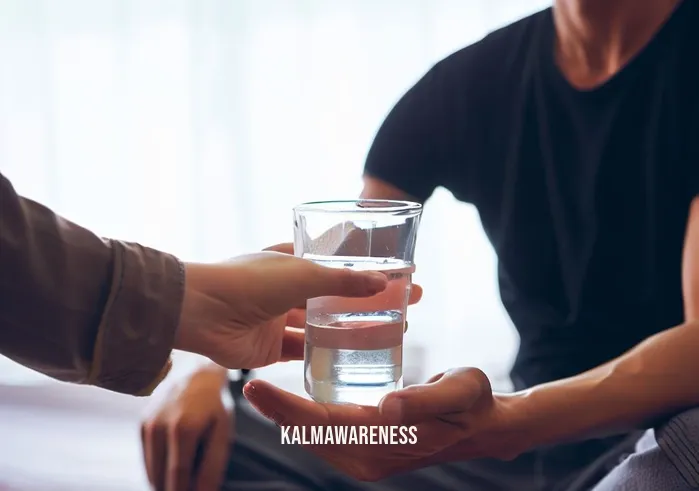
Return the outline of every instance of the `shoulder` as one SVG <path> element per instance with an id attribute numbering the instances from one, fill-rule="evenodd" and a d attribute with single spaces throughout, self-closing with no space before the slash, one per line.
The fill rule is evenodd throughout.
<path id="1" fill-rule="evenodd" d="M 434 83 L 440 85 L 440 89 L 449 89 L 461 92 L 468 90 L 492 92 L 495 84 L 515 82 L 525 69 L 532 56 L 536 56 L 539 45 L 537 41 L 544 30 L 552 27 L 551 8 L 536 13 L 493 31 L 480 40 L 447 56 L 434 65 L 428 74 L 428 78 Z"/>

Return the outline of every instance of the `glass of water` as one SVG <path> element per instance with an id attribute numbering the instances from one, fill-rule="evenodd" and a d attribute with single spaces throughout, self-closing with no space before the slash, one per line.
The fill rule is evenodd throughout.
<path id="1" fill-rule="evenodd" d="M 317 402 L 375 405 L 389 392 L 403 388 L 403 339 L 406 323 L 406 313 L 411 285 L 411 276 L 415 269 L 413 261 L 417 232 L 423 206 L 413 202 L 378 200 L 357 200 L 307 203 L 294 208 L 294 249 L 296 255 L 329 267 L 383 272 L 389 280 L 386 290 L 370 298 L 322 297 L 309 300 L 307 306 L 305 357 L 304 370 L 306 392 Z"/>

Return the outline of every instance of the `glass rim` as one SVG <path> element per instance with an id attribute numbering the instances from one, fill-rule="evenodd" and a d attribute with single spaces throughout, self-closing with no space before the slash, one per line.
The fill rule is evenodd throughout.
<path id="1" fill-rule="evenodd" d="M 336 200 L 316 201 L 301 203 L 293 208 L 294 213 L 303 212 L 328 213 L 360 213 L 383 214 L 389 214 L 409 212 L 420 212 L 424 206 L 420 203 L 404 200 L 372 199 L 356 199 L 354 200 Z"/>

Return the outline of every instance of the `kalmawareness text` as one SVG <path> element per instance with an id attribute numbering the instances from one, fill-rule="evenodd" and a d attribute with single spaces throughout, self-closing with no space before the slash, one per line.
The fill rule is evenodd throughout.
<path id="1" fill-rule="evenodd" d="M 324 445 L 332 444 L 347 445 L 401 445 L 417 443 L 417 428 L 412 426 L 321 426 L 297 427 L 281 427 L 281 444 Z"/>

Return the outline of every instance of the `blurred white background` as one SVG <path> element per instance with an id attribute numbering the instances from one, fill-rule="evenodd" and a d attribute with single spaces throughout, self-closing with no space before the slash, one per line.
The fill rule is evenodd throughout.
<path id="1" fill-rule="evenodd" d="M 439 59 L 483 37 L 487 32 L 550 5 L 547 0 L 0 0 L 0 168 L 22 193 L 99 234 L 138 242 L 177 254 L 185 260 L 214 261 L 292 239 L 291 207 L 302 201 L 353 198 L 360 192 L 364 157 L 379 125 L 398 98 Z M 427 204 L 420 232 L 415 280 L 426 288 L 422 303 L 411 310 L 406 362 L 417 362 L 416 347 L 425 349 L 420 378 L 454 366 L 479 366 L 503 389 L 518 341 L 498 298 L 495 259 L 473 208 L 457 202 L 442 189 Z M 0 384 L 36 384 L 45 378 L 0 358 Z M 262 376 L 302 378 L 302 371 L 283 366 L 266 369 Z M 186 370 L 192 360 L 179 356 L 179 370 Z"/>

